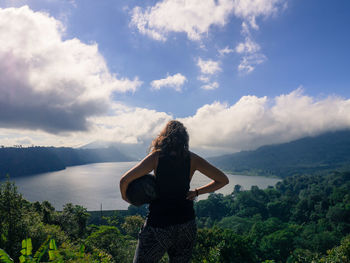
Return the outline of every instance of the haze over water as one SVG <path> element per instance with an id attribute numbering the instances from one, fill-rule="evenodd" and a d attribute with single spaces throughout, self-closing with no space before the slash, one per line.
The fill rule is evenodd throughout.
<path id="1" fill-rule="evenodd" d="M 10 180 L 15 180 L 19 192 L 29 201 L 42 201 L 47 200 L 58 210 L 62 210 L 63 204 L 70 203 L 81 205 L 85 207 L 90 211 L 95 210 L 99 210 L 102 202 L 102 210 L 127 209 L 128 205 L 121 197 L 119 189 L 119 182 L 120 178 L 125 172 L 136 164 L 136 162 L 115 162 L 111 163 L 100 163 L 69 167 L 61 171 L 45 173 L 26 177 L 13 178 Z M 265 188 L 270 185 L 274 185 L 281 179 L 254 176 L 228 175 L 230 183 L 218 191 L 218 193 L 229 194 L 233 191 L 234 185 L 239 184 L 245 189 L 250 189 L 251 185 L 256 185 L 260 188 Z M 197 171 L 192 178 L 191 185 L 192 189 L 209 183 L 212 180 Z M 206 199 L 208 195 L 201 195 L 199 199 Z"/>

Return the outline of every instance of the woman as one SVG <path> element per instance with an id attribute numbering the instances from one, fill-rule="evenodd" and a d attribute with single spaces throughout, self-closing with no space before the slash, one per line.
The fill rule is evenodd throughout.
<path id="1" fill-rule="evenodd" d="M 189 151 L 188 147 L 189 137 L 186 129 L 180 121 L 171 120 L 165 127 L 159 135 L 151 144 L 151 153 L 134 167 L 123 175 L 120 181 L 120 188 L 123 199 L 128 202 L 126 195 L 126 190 L 129 183 L 134 180 L 152 171 L 155 172 L 158 198 L 149 205 L 149 213 L 146 220 L 139 233 L 139 238 L 134 258 L 134 263 L 149 262 L 157 262 L 161 259 L 165 252 L 167 252 L 171 263 L 180 262 L 182 263 L 190 261 L 194 244 L 196 239 L 197 229 L 195 218 L 195 213 L 193 207 L 193 200 L 199 195 L 212 192 L 221 188 L 229 182 L 227 176 L 222 172 L 199 156 Z M 190 182 L 196 169 L 213 180 L 213 181 L 206 185 L 190 191 Z"/>

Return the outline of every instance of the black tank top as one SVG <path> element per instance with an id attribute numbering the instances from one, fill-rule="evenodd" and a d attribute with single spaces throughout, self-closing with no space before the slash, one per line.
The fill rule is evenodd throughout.
<path id="1" fill-rule="evenodd" d="M 156 171 L 156 185 L 158 194 L 158 198 L 150 203 L 149 208 L 149 212 L 147 218 L 147 224 L 153 227 L 163 227 L 171 225 L 180 224 L 184 223 L 195 218 L 195 214 L 193 206 L 193 201 L 185 199 L 190 187 L 190 154 L 185 158 L 178 158 L 172 155 L 164 155 L 161 153 L 159 154 L 158 165 Z"/>

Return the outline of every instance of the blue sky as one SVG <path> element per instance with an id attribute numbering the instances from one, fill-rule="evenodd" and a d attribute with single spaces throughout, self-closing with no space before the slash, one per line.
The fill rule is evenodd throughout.
<path id="1" fill-rule="evenodd" d="M 105 141 L 129 145 L 148 144 L 168 119 L 176 118 L 184 122 L 188 128 L 195 149 L 208 154 L 216 154 L 254 148 L 264 144 L 279 143 L 332 130 L 349 128 L 350 66 L 349 1 L 254 0 L 150 1 L 110 1 L 79 0 L 71 1 L 45 0 L 21 1 L 7 0 L 0 3 L 2 22 L 7 23 L 14 18 L 17 24 L 17 29 L 12 25 L 2 29 L 3 36 L 10 34 L 14 40 L 0 51 L 0 55 L 14 54 L 13 61 L 27 61 L 23 70 L 11 75 L 11 80 L 4 72 L 9 70 L 8 63 L 0 76 L 4 105 L 8 106 L 0 118 L 0 145 L 29 144 L 78 146 L 97 141 Z M 34 35 L 42 40 L 42 50 L 51 50 L 49 36 L 45 30 L 59 34 L 55 44 L 58 48 L 57 57 L 36 68 L 27 60 L 42 56 L 35 48 Z M 23 86 L 15 86 L 22 74 L 33 75 L 37 76 Z M 65 63 L 69 63 L 66 71 L 55 76 L 49 68 L 65 68 Z M 85 98 L 74 99 L 70 93 L 72 89 L 84 94 Z M 26 100 L 4 98 L 28 92 Z M 20 17 L 37 21 L 35 27 L 24 23 Z M 48 20 L 60 23 L 63 29 L 55 28 Z M 27 50 L 26 56 L 16 54 L 17 49 Z M 65 53 L 65 46 L 71 45 L 72 39 L 78 41 Z M 84 81 L 89 78 L 96 80 L 95 86 Z M 73 63 L 67 56 L 69 52 L 75 59 Z M 48 103 L 38 103 L 38 97 Z M 27 42 L 34 41 L 30 46 L 23 45 Z M 60 105 L 70 105 L 61 110 Z M 43 83 L 43 88 L 37 88 Z"/>

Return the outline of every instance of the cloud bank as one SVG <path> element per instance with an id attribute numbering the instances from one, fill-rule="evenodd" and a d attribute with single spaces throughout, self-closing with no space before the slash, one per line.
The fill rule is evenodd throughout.
<path id="1" fill-rule="evenodd" d="M 46 13 L 33 11 L 26 6 L 19 8 L 0 9 L 0 123 L 0 127 L 11 128 L 21 128 L 43 130 L 53 133 L 86 130 L 90 127 L 88 117 L 104 114 L 109 110 L 111 104 L 110 97 L 113 92 L 133 92 L 143 83 L 136 77 L 132 80 L 125 78 L 119 79 L 109 71 L 104 59 L 98 50 L 97 44 L 85 44 L 76 38 L 63 40 L 65 29 L 61 22 Z"/>
<path id="2" fill-rule="evenodd" d="M 309 96 L 303 94 L 302 89 L 298 89 L 288 94 L 282 95 L 270 99 L 266 97 L 244 96 L 237 102 L 231 105 L 224 103 L 217 102 L 206 105 L 198 109 L 195 115 L 181 119 L 188 128 L 191 136 L 191 146 L 198 148 L 205 149 L 212 154 L 233 152 L 244 150 L 254 149 L 263 145 L 273 144 L 286 142 L 307 136 L 317 135 L 324 132 L 345 129 L 350 129 L 350 100 L 337 97 L 329 97 L 321 100 L 317 100 Z"/>
<path id="3" fill-rule="evenodd" d="M 288 94 L 283 94 L 273 98 L 259 97 L 252 95 L 243 96 L 240 100 L 232 104 L 219 102 L 205 105 L 199 108 L 194 115 L 177 119 L 184 123 L 190 134 L 190 148 L 208 156 L 254 149 L 260 146 L 286 142 L 307 136 L 314 136 L 325 132 L 346 129 L 350 129 L 350 99 L 331 96 L 323 99 L 316 99 L 303 93 L 302 89 L 297 89 Z M 68 137 L 40 132 L 25 132 L 18 130 L 10 130 L 0 129 L 0 133 L 4 136 L 1 141 L 16 144 L 21 141 L 42 145 L 57 145 L 80 146 L 95 141 L 106 141 L 116 143 L 121 147 L 128 148 L 137 148 L 136 154 L 144 155 L 152 139 L 157 135 L 168 121 L 175 117 L 170 114 L 142 108 L 130 107 L 114 103 L 113 110 L 110 115 L 88 118 L 92 125 L 91 130 L 75 132 Z"/>

